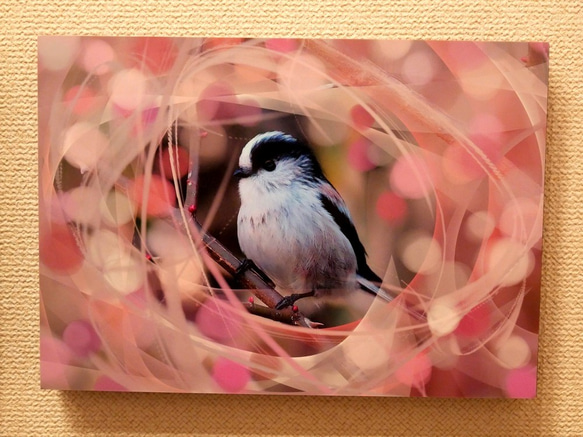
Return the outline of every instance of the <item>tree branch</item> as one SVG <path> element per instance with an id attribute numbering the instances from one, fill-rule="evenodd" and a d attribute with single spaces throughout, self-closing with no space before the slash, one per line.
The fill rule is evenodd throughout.
<path id="1" fill-rule="evenodd" d="M 321 327 L 321 324 L 309 320 L 300 312 L 291 307 L 280 310 L 274 310 L 275 307 L 284 297 L 274 289 L 272 285 L 268 283 L 262 278 L 267 276 L 255 267 L 250 268 L 238 273 L 239 268 L 243 265 L 243 262 L 229 251 L 226 247 L 215 238 L 203 229 L 201 225 L 196 218 L 194 208 L 187 208 L 188 216 L 192 218 L 190 222 L 191 229 L 195 235 L 199 235 L 200 239 L 211 258 L 219 265 L 230 274 L 237 277 L 237 281 L 244 287 L 248 289 L 260 300 L 268 307 L 263 307 L 251 302 L 244 305 L 251 313 L 285 323 L 311 328 Z"/>

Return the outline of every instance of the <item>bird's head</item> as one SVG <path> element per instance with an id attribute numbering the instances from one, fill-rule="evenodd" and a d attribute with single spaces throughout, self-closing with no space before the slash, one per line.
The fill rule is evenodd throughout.
<path id="1" fill-rule="evenodd" d="M 283 132 L 275 131 L 257 135 L 244 146 L 239 159 L 239 166 L 234 175 L 244 180 L 248 179 L 257 183 L 264 183 L 267 187 L 274 188 L 288 185 L 295 181 L 316 181 L 323 178 L 322 170 L 316 158 L 310 148 L 303 142 Z"/>

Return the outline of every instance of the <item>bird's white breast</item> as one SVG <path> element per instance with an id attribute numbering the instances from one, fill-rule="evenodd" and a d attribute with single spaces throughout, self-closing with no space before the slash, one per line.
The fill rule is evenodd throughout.
<path id="1" fill-rule="evenodd" d="M 238 217 L 238 235 L 241 248 L 247 257 L 255 262 L 276 284 L 281 289 L 291 292 L 344 288 L 351 288 L 355 279 L 356 259 L 352 247 L 332 218 L 322 207 L 318 190 L 289 179 L 289 186 L 272 188 L 257 178 L 241 179 L 239 188 L 242 205 Z"/>

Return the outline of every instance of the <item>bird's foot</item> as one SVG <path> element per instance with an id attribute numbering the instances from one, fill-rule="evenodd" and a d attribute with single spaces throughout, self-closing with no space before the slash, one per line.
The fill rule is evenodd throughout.
<path id="1" fill-rule="evenodd" d="M 309 292 L 296 294 L 296 293 L 290 295 L 283 298 L 279 301 L 275 307 L 276 310 L 280 310 L 288 307 L 294 305 L 296 301 L 303 298 L 308 297 L 314 296 L 315 291 L 311 291 Z"/>
<path id="2" fill-rule="evenodd" d="M 244 258 L 239 266 L 236 270 L 234 274 L 235 278 L 239 278 L 247 271 L 251 270 L 255 273 L 267 284 L 273 287 L 274 285 L 273 281 L 250 259 Z"/>
<path id="3" fill-rule="evenodd" d="M 241 262 L 241 263 L 237 268 L 235 272 L 235 277 L 239 277 L 247 271 L 255 267 L 255 263 L 251 260 L 247 258 L 244 258 Z"/>

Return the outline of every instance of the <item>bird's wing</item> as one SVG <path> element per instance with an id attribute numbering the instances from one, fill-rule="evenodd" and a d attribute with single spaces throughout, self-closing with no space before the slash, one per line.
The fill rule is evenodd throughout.
<path id="1" fill-rule="evenodd" d="M 332 185 L 327 182 L 321 184 L 320 189 L 320 200 L 324 208 L 331 216 L 342 232 L 349 241 L 355 253 L 357 262 L 357 273 L 364 278 L 374 282 L 382 282 L 382 280 L 371 270 L 366 261 L 366 251 L 358 236 L 357 232 L 353 224 L 348 210 L 342 198 Z"/>

